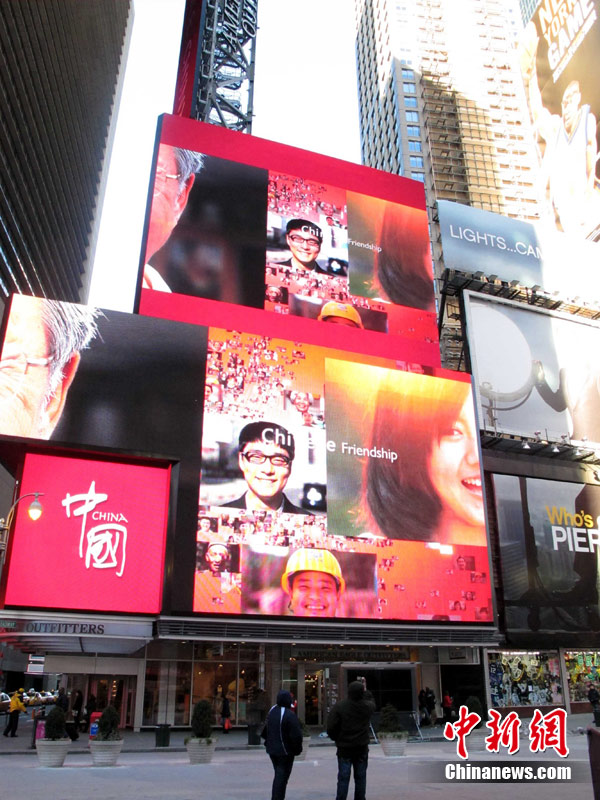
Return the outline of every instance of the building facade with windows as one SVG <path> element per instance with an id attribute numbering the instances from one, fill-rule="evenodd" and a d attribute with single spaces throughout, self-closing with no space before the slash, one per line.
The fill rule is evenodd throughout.
<path id="1" fill-rule="evenodd" d="M 537 218 L 533 139 L 526 123 L 525 98 L 516 56 L 516 40 L 522 27 L 516 2 L 493 0 L 465 0 L 459 4 L 443 0 L 356 0 L 357 56 L 363 163 L 424 182 L 430 207 L 436 199 L 448 199 L 521 219 Z"/>

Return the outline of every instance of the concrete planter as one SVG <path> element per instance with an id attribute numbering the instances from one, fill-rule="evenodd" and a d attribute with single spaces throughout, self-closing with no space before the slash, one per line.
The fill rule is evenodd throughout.
<path id="1" fill-rule="evenodd" d="M 94 766 L 112 766 L 116 765 L 118 758 L 123 746 L 123 739 L 118 740 L 107 741 L 95 740 L 90 740 L 89 744 Z"/>
<path id="2" fill-rule="evenodd" d="M 58 740 L 36 739 L 36 749 L 40 765 L 44 767 L 62 767 L 71 743 L 71 739 Z"/>
<path id="3" fill-rule="evenodd" d="M 187 741 L 186 746 L 191 765 L 192 764 L 197 764 L 210 763 L 214 753 L 216 745 L 216 740 L 211 740 L 209 744 L 205 739 L 200 739 L 192 738 Z"/>
<path id="4" fill-rule="evenodd" d="M 399 757 L 404 755 L 406 744 L 406 737 L 397 738 L 393 737 L 388 737 L 383 734 L 379 734 L 379 741 L 385 756 L 390 757 Z"/>
<path id="5" fill-rule="evenodd" d="M 295 757 L 295 760 L 302 761 L 306 760 L 310 742 L 312 737 L 308 736 L 309 737 L 303 737 L 303 749 L 301 754 Z"/>

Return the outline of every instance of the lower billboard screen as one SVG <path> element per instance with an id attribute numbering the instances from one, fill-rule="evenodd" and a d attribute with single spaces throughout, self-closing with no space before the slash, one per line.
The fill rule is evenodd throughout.
<path id="1" fill-rule="evenodd" d="M 11 536 L 9 566 L 5 595 L 6 604 L 16 606 L 139 613 L 158 613 L 161 608 L 170 472 L 169 468 L 94 459 L 63 457 L 29 453 L 25 459 L 20 494 L 39 493 L 43 509 L 41 517 L 33 522 L 26 511 L 31 500 L 24 499 L 17 508 L 16 522 Z"/>
<path id="2" fill-rule="evenodd" d="M 168 571 L 164 610 L 180 612 L 233 613 L 395 620 L 492 622 L 491 589 L 478 444 L 470 377 L 399 361 L 390 354 L 375 356 L 332 346 L 353 340 L 336 335 L 327 347 L 304 340 L 305 322 L 288 320 L 284 337 L 280 317 L 261 314 L 262 332 L 194 325 L 113 312 L 97 313 L 88 336 L 62 348 L 63 369 L 53 390 L 47 359 L 58 330 L 69 321 L 91 321 L 72 306 L 18 296 L 13 299 L 2 359 L 22 393 L 8 402 L 12 415 L 0 415 L 1 433 L 74 445 L 116 448 L 179 462 L 176 518 L 173 539 L 167 550 Z M 38 324 L 45 337 L 27 340 Z M 15 412 L 27 405 L 26 425 Z"/>
<path id="3" fill-rule="evenodd" d="M 589 485 L 494 474 L 493 479 L 497 512 L 506 622 L 508 631 L 559 631 L 579 632 L 588 637 L 599 628 L 597 551 L 600 544 L 598 518 L 600 511 L 600 487 Z"/>
<path id="4" fill-rule="evenodd" d="M 470 383 L 398 370 L 392 361 L 366 364 L 341 351 L 274 338 L 210 328 L 193 610 L 197 611 L 349 618 L 490 621 L 492 613 L 481 476 Z"/>

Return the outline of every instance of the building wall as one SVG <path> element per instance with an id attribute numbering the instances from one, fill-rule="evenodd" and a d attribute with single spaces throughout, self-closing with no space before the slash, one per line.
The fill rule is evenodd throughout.
<path id="1" fill-rule="evenodd" d="M 535 155 L 531 133 L 526 125 L 525 99 L 515 54 L 516 37 L 521 27 L 516 2 L 462 0 L 461 5 L 444 0 L 406 0 L 402 3 L 389 0 L 356 0 L 358 73 L 360 101 L 363 161 L 371 166 L 419 179 L 424 170 L 429 205 L 441 197 L 519 218 L 537 218 L 537 194 L 534 184 Z"/>
<path id="2" fill-rule="evenodd" d="M 2 165 L 0 169 L 0 296 L 5 297 L 12 291 L 71 301 L 83 301 L 88 241 L 97 200 L 97 193 L 131 0 L 96 0 L 87 3 L 76 0 L 37 0 L 33 2 L 8 1 L 0 4 L 0 87 L 3 118 L 1 140 Z"/>

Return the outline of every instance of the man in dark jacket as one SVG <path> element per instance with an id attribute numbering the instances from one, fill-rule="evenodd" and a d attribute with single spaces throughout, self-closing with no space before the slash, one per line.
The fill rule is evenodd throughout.
<path id="1" fill-rule="evenodd" d="M 368 746 L 370 735 L 370 720 L 375 708 L 375 704 L 370 693 L 366 691 L 362 681 L 352 681 L 348 688 L 348 698 L 335 704 L 328 716 L 327 729 L 328 736 L 337 744 L 338 771 L 336 800 L 346 800 L 348 792 L 350 776 L 353 769 L 355 788 L 354 800 L 366 800 L 366 778 L 368 762 Z"/>
<path id="2" fill-rule="evenodd" d="M 298 718 L 291 709 L 292 699 L 290 692 L 281 689 L 278 694 L 276 704 L 270 709 L 262 735 L 265 740 L 266 749 L 272 761 L 274 769 L 274 776 L 271 800 L 284 800 L 287 784 L 293 767 L 294 757 L 302 752 L 302 729 Z"/>

